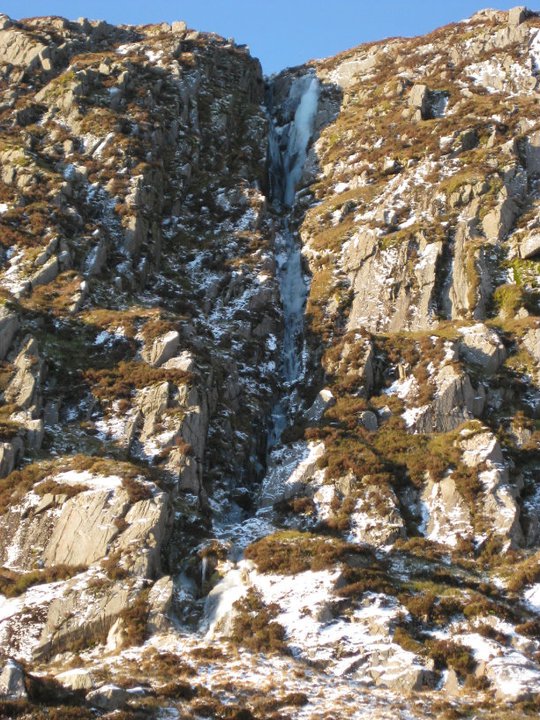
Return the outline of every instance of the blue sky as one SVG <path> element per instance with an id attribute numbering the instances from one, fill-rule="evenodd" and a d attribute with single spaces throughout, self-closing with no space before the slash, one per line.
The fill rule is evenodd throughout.
<path id="1" fill-rule="evenodd" d="M 215 32 L 249 45 L 252 53 L 261 60 L 265 72 L 269 73 L 316 58 L 332 55 L 366 41 L 379 40 L 389 36 L 422 34 L 444 24 L 462 19 L 487 6 L 502 9 L 507 9 L 521 3 L 492 0 L 451 0 L 440 3 L 435 0 L 180 0 L 173 2 L 165 0 L 8 0 L 3 0 L 0 6 L 2 11 L 16 19 L 38 15 L 59 15 L 73 19 L 83 16 L 95 19 L 104 19 L 112 23 L 139 24 L 163 21 L 184 20 L 193 28 Z"/>

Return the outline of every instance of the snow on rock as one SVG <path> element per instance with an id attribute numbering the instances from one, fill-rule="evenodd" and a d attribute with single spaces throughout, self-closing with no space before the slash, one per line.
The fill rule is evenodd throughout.
<path id="1" fill-rule="evenodd" d="M 471 514 L 466 503 L 459 493 L 456 485 L 450 474 L 439 482 L 428 481 L 422 493 L 422 512 L 425 522 L 424 533 L 427 538 L 438 543 L 455 547 L 460 537 L 472 537 L 474 530 L 471 520 Z"/>
<path id="2" fill-rule="evenodd" d="M 20 660 L 31 661 L 33 648 L 38 644 L 43 630 L 43 623 L 48 611 L 48 607 L 55 598 L 61 595 L 65 583 L 61 581 L 32 587 L 21 596 L 7 599 L 0 594 L 0 647 L 9 648 L 10 654 Z"/>
<path id="3" fill-rule="evenodd" d="M 122 478 L 115 475 L 108 476 L 96 475 L 88 471 L 82 471 L 82 472 L 70 470 L 55 475 L 52 479 L 59 484 L 64 484 L 76 486 L 81 485 L 87 486 L 90 490 L 104 490 L 102 489 L 113 490 L 122 486 Z"/>
<path id="4" fill-rule="evenodd" d="M 397 688 L 402 684 L 410 687 L 427 680 L 426 669 L 418 664 L 416 656 L 391 642 L 391 624 L 406 612 L 395 599 L 382 595 L 369 594 L 347 619 L 335 616 L 333 593 L 340 572 L 322 571 L 307 571 L 295 576 L 269 575 L 252 574 L 251 578 L 254 586 L 261 594 L 265 603 L 277 606 L 279 610 L 276 621 L 284 627 L 288 644 L 295 657 L 314 662 L 325 662 L 326 671 L 338 677 L 358 671 L 364 682 Z"/>
<path id="5" fill-rule="evenodd" d="M 496 59 L 491 59 L 468 65 L 464 71 L 465 75 L 472 79 L 474 83 L 483 87 L 491 94 L 502 92 L 510 94 L 517 94 L 534 88 L 536 82 L 533 76 L 532 58 L 528 67 L 514 61 L 508 56 L 502 60 Z"/>
<path id="6" fill-rule="evenodd" d="M 405 528 L 403 519 L 399 510 L 399 502 L 393 489 L 371 488 L 367 487 L 363 496 L 358 500 L 354 509 L 350 516 L 350 529 L 348 538 L 349 542 L 368 543 L 378 547 L 386 547 L 399 538 L 405 536 Z"/>
<path id="7" fill-rule="evenodd" d="M 397 395 L 400 399 L 405 400 L 412 393 L 418 391 L 418 384 L 414 376 L 411 375 L 406 378 L 396 380 L 391 386 L 384 390 L 384 394 L 391 395 Z"/>
<path id="8" fill-rule="evenodd" d="M 268 471 L 263 481 L 260 499 L 260 507 L 267 507 L 285 499 L 290 498 L 311 481 L 315 480 L 316 485 L 322 481 L 323 472 L 318 469 L 317 462 L 324 453 L 324 443 L 308 443 L 301 441 L 277 450 L 271 454 Z"/>
<path id="9" fill-rule="evenodd" d="M 540 612 L 540 583 L 536 583 L 536 584 L 526 591 L 524 595 L 526 601 L 536 610 Z"/>

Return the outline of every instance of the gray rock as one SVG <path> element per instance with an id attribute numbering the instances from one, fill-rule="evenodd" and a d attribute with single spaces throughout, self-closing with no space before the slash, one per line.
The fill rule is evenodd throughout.
<path id="1" fill-rule="evenodd" d="M 324 445 L 320 443 L 316 445 L 301 441 L 285 448 L 278 458 L 271 457 L 267 473 L 264 479 L 261 491 L 260 502 L 260 507 L 268 507 L 278 502 L 292 497 L 317 476 L 318 468 L 317 462 L 324 452 Z"/>
<path id="2" fill-rule="evenodd" d="M 508 22 L 511 27 L 516 27 L 521 24 L 530 16 L 531 12 L 524 6 L 516 6 L 508 11 Z"/>
<path id="3" fill-rule="evenodd" d="M 16 437 L 10 442 L 0 443 L 0 477 L 5 477 L 10 473 L 11 473 L 24 451 L 24 444 L 21 438 Z"/>
<path id="4" fill-rule="evenodd" d="M 347 326 L 348 330 L 364 328 L 372 332 L 391 332 L 406 329 L 417 330 L 430 328 L 433 323 L 432 313 L 435 290 L 437 261 L 442 249 L 442 242 L 428 243 L 423 236 L 384 249 L 379 247 L 379 242 L 373 231 L 365 229 L 358 232 L 357 241 L 349 243 L 344 254 L 344 268 L 348 273 L 353 292 L 353 299 Z M 410 253 L 419 250 L 420 259 L 411 269 Z"/>
<path id="5" fill-rule="evenodd" d="M 48 284 L 56 278 L 59 272 L 59 262 L 57 257 L 51 257 L 31 278 L 30 280 L 32 288 L 42 285 Z"/>
<path id="6" fill-rule="evenodd" d="M 142 352 L 143 357 L 148 363 L 154 367 L 158 367 L 174 357 L 177 352 L 179 347 L 180 337 L 178 331 L 171 331 L 154 340 L 150 350 L 146 350 Z"/>
<path id="7" fill-rule="evenodd" d="M 423 512 L 425 523 L 423 530 L 425 536 L 439 543 L 455 546 L 459 536 L 466 538 L 473 538 L 474 530 L 471 519 L 471 513 L 465 501 L 458 491 L 456 484 L 451 475 L 438 482 L 428 481 L 422 491 L 421 500 L 423 504 Z"/>
<path id="8" fill-rule="evenodd" d="M 415 112 L 413 119 L 418 120 L 427 120 L 443 116 L 448 98 L 448 93 L 443 91 L 431 90 L 424 84 L 415 84 L 412 88 L 409 95 L 409 105 Z"/>
<path id="9" fill-rule="evenodd" d="M 141 437 L 143 440 L 149 438 L 154 432 L 156 423 L 169 404 L 169 398 L 171 390 L 170 382 L 166 381 L 156 385 L 145 388 L 138 393 L 136 402 L 142 413 L 144 420 Z"/>
<path id="10" fill-rule="evenodd" d="M 131 587 L 126 581 L 116 583 L 101 589 L 97 592 L 90 587 L 85 587 L 80 578 L 75 578 L 65 583 L 62 593 L 57 595 L 49 605 L 39 641 L 33 650 L 33 656 L 37 659 L 45 659 L 58 652 L 69 650 L 76 644 L 93 644 L 97 641 L 102 642 L 113 624 L 124 610 L 132 603 L 135 596 Z"/>
<path id="11" fill-rule="evenodd" d="M 148 601 L 150 608 L 148 619 L 148 629 L 151 634 L 168 631 L 171 626 L 170 614 L 174 597 L 174 585 L 171 576 L 164 576 L 155 583 L 151 589 L 148 597 Z"/>
<path id="12" fill-rule="evenodd" d="M 369 411 L 361 412 L 358 419 L 360 424 L 367 430 L 371 432 L 374 432 L 378 430 L 378 419 L 376 414 Z"/>
<path id="13" fill-rule="evenodd" d="M 376 547 L 385 547 L 406 536 L 405 525 L 399 509 L 399 501 L 392 488 L 373 486 L 368 484 L 363 486 L 357 491 L 360 496 L 353 511 L 350 516 L 350 539 L 354 542 L 371 544 Z"/>
<path id="14" fill-rule="evenodd" d="M 124 246 L 127 253 L 133 257 L 139 253 L 141 246 L 146 240 L 148 235 L 149 229 L 148 222 L 145 218 L 138 214 L 138 215 L 129 217 L 125 229 L 125 237 Z"/>
<path id="15" fill-rule="evenodd" d="M 27 699 L 27 693 L 25 685 L 25 675 L 23 667 L 12 659 L 8 659 L 0 674 L 0 697 L 8 699 Z"/>
<path id="16" fill-rule="evenodd" d="M 41 57 L 46 57 L 50 52 L 46 45 L 39 42 L 31 35 L 12 29 L 9 23 L 4 20 L 3 23 L 6 29 L 0 30 L 0 62 L 7 65 L 21 66 L 27 70 L 35 69 L 41 65 Z"/>
<path id="17" fill-rule="evenodd" d="M 458 319 L 471 316 L 476 319 L 481 320 L 485 319 L 486 304 L 491 294 L 491 275 L 487 267 L 481 250 L 470 250 L 475 237 L 474 220 L 464 220 L 457 225 L 454 244 L 454 258 L 450 277 L 451 282 L 447 292 L 443 298 L 443 305 L 445 313 L 450 319 Z M 471 263 L 471 254 L 473 259 Z"/>
<path id="18" fill-rule="evenodd" d="M 521 242 L 519 246 L 519 254 L 522 259 L 531 259 L 537 257 L 540 253 L 540 234 L 533 234 L 528 236 L 523 240 Z"/>
<path id="19" fill-rule="evenodd" d="M 196 369 L 196 362 L 192 353 L 188 351 L 182 351 L 178 356 L 164 362 L 162 366 L 165 369 L 178 369 L 187 372 L 194 372 Z"/>
<path id="20" fill-rule="evenodd" d="M 460 371 L 452 365 L 445 365 L 437 371 L 433 379 L 437 388 L 435 397 L 431 403 L 418 412 L 414 420 L 410 425 L 411 429 L 415 432 L 427 433 L 432 432 L 447 432 L 456 428 L 464 422 L 474 417 L 473 411 L 477 408 L 476 401 L 477 395 L 473 388 L 468 375 Z"/>
<path id="21" fill-rule="evenodd" d="M 86 699 L 87 703 L 92 706 L 110 712 L 124 708 L 130 698 L 130 693 L 124 689 L 114 685 L 105 685 L 87 694 Z"/>
<path id="22" fill-rule="evenodd" d="M 55 676 L 55 678 L 62 686 L 67 687 L 72 690 L 90 690 L 96 685 L 96 679 L 90 670 L 82 668 L 71 669 Z"/>
<path id="23" fill-rule="evenodd" d="M 450 669 L 445 672 L 444 676 L 444 680 L 442 690 L 444 694 L 450 697 L 456 697 L 460 696 L 463 692 L 457 673 L 452 669 Z"/>
<path id="24" fill-rule="evenodd" d="M 462 460 L 465 465 L 472 468 L 480 466 L 486 467 L 478 473 L 478 478 L 483 488 L 483 495 L 482 512 L 488 523 L 492 532 L 501 536 L 510 542 L 511 547 L 519 547 L 523 541 L 523 534 L 520 523 L 520 508 L 516 500 L 520 488 L 512 485 L 509 476 L 500 444 L 494 434 L 486 428 L 483 432 L 470 432 L 462 435 L 460 446 L 463 452 Z"/>
<path id="25" fill-rule="evenodd" d="M 16 373 L 11 381 L 5 391 L 5 397 L 8 402 L 15 403 L 22 409 L 27 410 L 32 406 L 38 406 L 40 402 L 39 394 L 42 370 L 42 365 L 39 354 L 37 341 L 32 336 L 27 336 L 22 343 L 22 348 L 14 362 Z"/>
<path id="26" fill-rule="evenodd" d="M 534 329 L 530 329 L 525 335 L 523 339 L 523 343 L 526 348 L 537 362 L 540 363 L 540 328 L 536 328 Z"/>
<path id="27" fill-rule="evenodd" d="M 510 231 L 519 212 L 519 207 L 514 199 L 510 197 L 505 199 L 492 210 L 485 215 L 482 221 L 482 228 L 486 237 L 490 242 L 497 243 L 504 239 Z"/>
<path id="28" fill-rule="evenodd" d="M 0 308 L 0 360 L 4 359 L 9 351 L 14 337 L 20 326 L 20 323 L 17 315 L 4 307 Z"/>
<path id="29" fill-rule="evenodd" d="M 169 497 L 167 493 L 160 493 L 150 499 L 137 502 L 131 507 L 125 517 L 128 526 L 122 533 L 118 541 L 118 548 L 124 551 L 133 550 L 134 558 L 127 561 L 131 571 L 140 576 L 151 578 L 158 576 L 161 570 L 161 551 L 169 529 L 169 508 L 168 501 Z"/>
<path id="30" fill-rule="evenodd" d="M 426 108 L 428 97 L 428 87 L 423 84 L 414 84 L 410 92 L 408 102 L 411 107 L 422 112 Z"/>
<path id="31" fill-rule="evenodd" d="M 527 171 L 529 175 L 536 175 L 540 173 L 540 132 L 538 131 L 531 134 L 528 139 L 526 150 L 526 157 Z"/>
<path id="32" fill-rule="evenodd" d="M 83 492 L 70 499 L 63 505 L 62 510 L 56 522 L 43 556 L 46 566 L 53 566 L 61 564 L 76 565 L 89 565 L 107 555 L 109 545 L 118 532 L 114 521 L 123 515 L 128 500 L 126 492 L 118 489 L 115 491 L 107 489 Z"/>
<path id="33" fill-rule="evenodd" d="M 182 21 L 174 21 L 171 26 L 172 32 L 175 34 L 182 34 L 186 32 L 187 30 L 187 26 L 186 22 Z"/>
<path id="34" fill-rule="evenodd" d="M 506 358 L 506 351 L 502 342 L 496 332 L 481 323 L 479 323 L 473 326 L 460 328 L 461 338 L 459 348 L 460 355 L 467 361 L 480 366 L 488 373 L 494 373 L 499 369 Z"/>
<path id="35" fill-rule="evenodd" d="M 43 420 L 38 419 L 36 420 L 25 420 L 22 424 L 26 431 L 25 442 L 27 449 L 35 451 L 41 448 L 43 441 L 45 428 Z"/>
<path id="36" fill-rule="evenodd" d="M 335 398 L 329 389 L 325 388 L 319 392 L 316 398 L 310 407 L 305 413 L 305 417 L 308 422 L 318 422 L 322 417 L 327 408 L 331 407 L 335 402 Z"/>

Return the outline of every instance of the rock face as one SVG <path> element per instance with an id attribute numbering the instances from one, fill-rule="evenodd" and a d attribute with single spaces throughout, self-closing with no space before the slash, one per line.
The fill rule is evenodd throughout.
<path id="1" fill-rule="evenodd" d="M 180 717 L 394 717 L 531 716 L 540 684 L 538 613 L 540 352 L 539 227 L 540 130 L 538 123 L 540 24 L 536 13 L 518 6 L 510 11 L 486 11 L 420 38 L 398 38 L 365 46 L 264 79 L 258 61 L 233 40 L 189 29 L 185 23 L 116 27 L 100 21 L 41 18 L 16 21 L 0 15 L 0 596 L 0 715 L 63 714 Z"/>

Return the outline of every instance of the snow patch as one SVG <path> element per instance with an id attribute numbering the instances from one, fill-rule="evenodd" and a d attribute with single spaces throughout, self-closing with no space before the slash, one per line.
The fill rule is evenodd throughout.
<path id="1" fill-rule="evenodd" d="M 88 471 L 84 471 L 80 472 L 71 470 L 58 474 L 52 478 L 60 484 L 66 484 L 75 486 L 80 485 L 85 485 L 89 487 L 93 490 L 100 490 L 105 489 L 112 490 L 122 486 L 122 478 L 115 475 L 107 476 L 99 475 L 95 475 Z"/>

